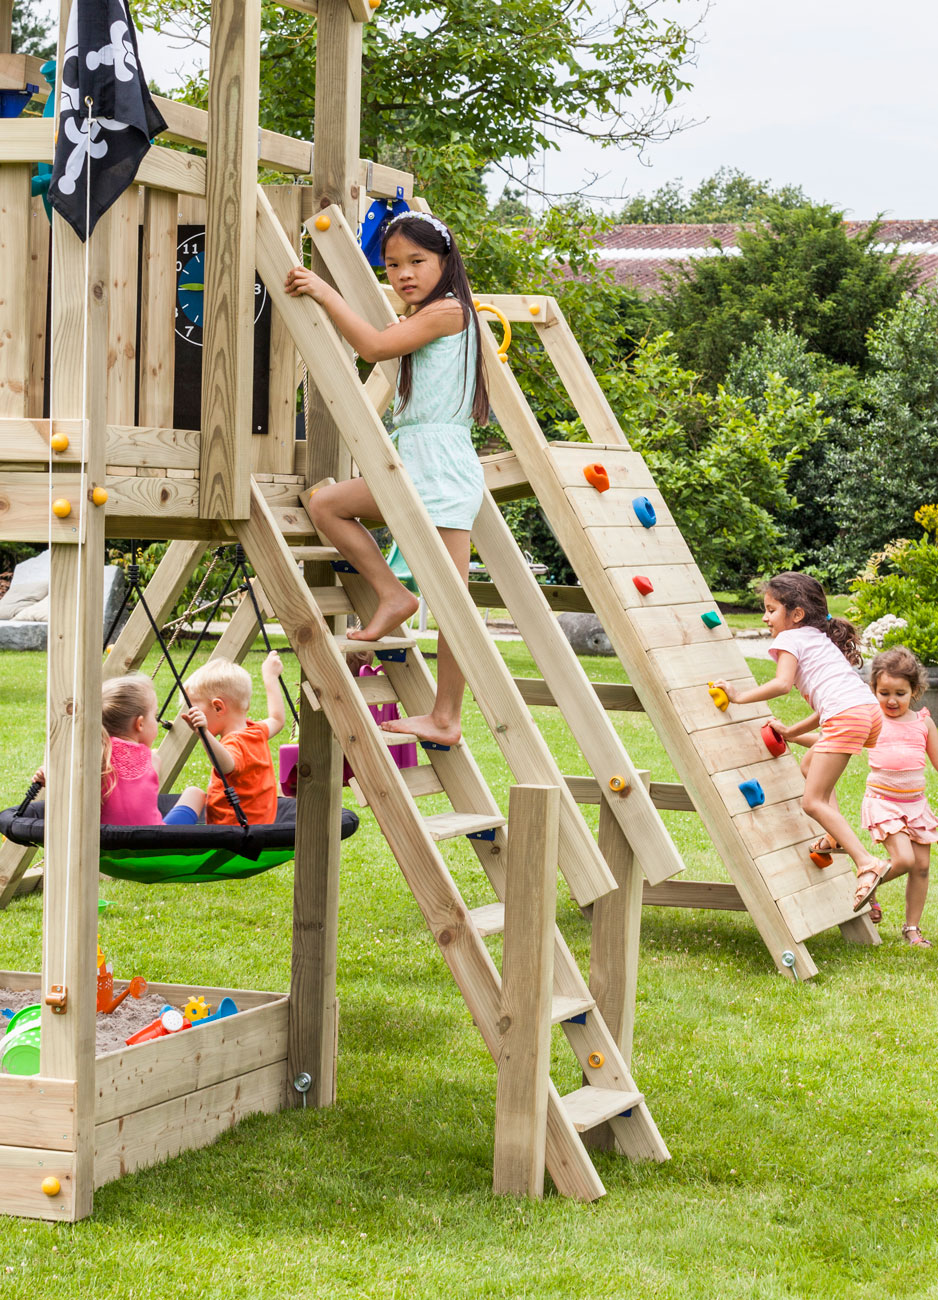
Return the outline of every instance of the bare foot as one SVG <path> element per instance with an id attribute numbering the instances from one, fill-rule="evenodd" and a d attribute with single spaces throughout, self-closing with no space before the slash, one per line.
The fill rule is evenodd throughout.
<path id="1" fill-rule="evenodd" d="M 349 631 L 347 635 L 349 640 L 379 641 L 411 617 L 419 607 L 419 599 L 401 585 L 399 596 L 394 599 L 381 602 L 367 625 L 360 629 Z"/>
<path id="2" fill-rule="evenodd" d="M 432 715 L 419 715 L 382 723 L 380 728 L 386 732 L 393 732 L 416 735 L 419 740 L 447 746 L 457 745 L 461 737 L 461 729 L 458 721 L 450 726 L 441 726 Z"/>

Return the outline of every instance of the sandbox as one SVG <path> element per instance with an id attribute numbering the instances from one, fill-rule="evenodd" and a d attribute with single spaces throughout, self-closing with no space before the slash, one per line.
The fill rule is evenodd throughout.
<path id="1" fill-rule="evenodd" d="M 238 1014 L 169 1037 L 100 1053 L 95 1060 L 94 1147 L 94 1187 L 98 1187 L 136 1169 L 162 1161 L 186 1149 L 205 1145 L 250 1113 L 279 1111 L 286 1103 L 288 995 L 278 993 L 149 982 L 147 994 L 178 1007 L 198 994 L 215 1007 L 227 995 L 239 1006 Z M 0 1212 L 35 1217 L 72 1220 L 79 1128 L 75 1082 L 39 1076 L 31 1077 L 0 1075 Z M 0 988 L 20 993 L 42 987 L 39 974 L 0 971 Z M 52 1197 L 42 1190 L 43 1179 L 56 1178 L 61 1189 Z"/>

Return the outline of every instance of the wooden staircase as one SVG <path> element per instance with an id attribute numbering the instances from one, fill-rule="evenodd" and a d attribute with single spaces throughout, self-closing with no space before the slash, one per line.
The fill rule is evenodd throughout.
<path id="1" fill-rule="evenodd" d="M 414 647 L 384 664 L 386 678 L 353 678 L 345 664 L 341 642 L 333 635 L 259 491 L 254 488 L 250 520 L 236 525 L 239 537 L 302 667 L 309 697 L 315 698 L 354 772 L 357 794 L 372 810 L 494 1060 L 500 1059 L 501 978 L 483 939 L 504 929 L 504 896 L 509 864 L 507 823 L 464 741 L 447 749 L 429 749 L 427 764 L 400 771 L 388 751 L 387 737 L 372 720 L 368 704 L 395 698 L 410 712 L 425 712 L 434 695 L 434 682 L 425 662 Z M 564 1098 L 551 1083 L 548 1089 L 546 1156 L 548 1170 L 561 1193 L 590 1201 L 605 1191 L 580 1135 L 608 1122 L 620 1149 L 634 1159 L 668 1159 L 667 1149 L 614 1039 L 560 932 L 555 927 L 551 1023 L 560 1025 L 590 1083 Z M 439 840 L 468 835 L 498 900 L 476 910 L 466 906 L 440 853 Z M 358 574 L 339 572 L 349 611 L 367 621 L 374 595 Z M 453 806 L 452 812 L 422 817 L 417 797 L 444 792 Z M 568 875 L 569 865 L 561 844 L 559 867 Z"/>

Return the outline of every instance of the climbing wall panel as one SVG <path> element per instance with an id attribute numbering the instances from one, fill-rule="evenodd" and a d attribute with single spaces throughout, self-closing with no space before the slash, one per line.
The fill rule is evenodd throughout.
<path id="1" fill-rule="evenodd" d="M 642 458 L 623 446 L 552 444 L 543 448 L 554 481 L 531 481 L 639 695 L 718 845 L 739 887 L 754 890 L 749 906 L 764 933 L 779 921 L 793 945 L 831 925 L 854 923 L 852 871 L 842 855 L 823 873 L 808 860 L 808 847 L 819 831 L 801 809 L 803 779 L 792 754 L 771 757 L 760 732 L 771 711 L 762 701 L 718 710 L 707 687 L 717 677 L 750 685 L 752 676 Z M 590 480 L 597 463 L 604 469 L 610 487 L 599 491 Z"/>

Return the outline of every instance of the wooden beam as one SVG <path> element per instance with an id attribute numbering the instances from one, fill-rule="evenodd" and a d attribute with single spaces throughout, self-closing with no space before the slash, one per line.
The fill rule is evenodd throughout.
<path id="1" fill-rule="evenodd" d="M 641 703 L 634 689 L 626 684 L 591 682 L 592 688 L 603 708 L 612 711 L 643 711 Z M 526 678 L 513 679 L 527 705 L 557 707 L 557 702 L 544 679 Z"/>
<path id="2" fill-rule="evenodd" d="M 606 803 L 600 809 L 599 841 L 601 850 L 616 879 L 619 888 L 593 903 L 589 986 L 598 1008 L 627 1065 L 631 1065 L 637 990 L 641 919 L 642 874 L 631 848 Z M 611 1127 L 604 1125 L 590 1133 L 588 1145 L 606 1149 L 615 1149 L 615 1140 Z M 641 773 L 647 789 L 648 774 Z"/>
<path id="3" fill-rule="evenodd" d="M 47 291 L 49 282 L 51 231 L 41 198 L 36 197 L 31 204 L 29 250 L 29 312 L 27 320 L 29 362 L 28 385 L 28 415 L 42 415 L 45 388 L 47 313 Z"/>
<path id="4" fill-rule="evenodd" d="M 540 589 L 551 610 L 555 612 L 579 612 L 592 613 L 592 607 L 585 591 L 579 587 L 549 585 L 539 582 Z M 477 607 L 484 608 L 508 608 L 496 585 L 492 582 L 469 581 L 469 592 Z"/>
<path id="5" fill-rule="evenodd" d="M 312 1079 L 306 1102 L 319 1107 L 333 1104 L 336 1094 L 338 1002 L 336 994 L 341 813 L 341 754 L 324 711 L 313 708 L 304 689 L 300 704 L 296 846 L 292 926 L 289 1073 L 308 1073 Z M 321 0 L 316 27 L 315 145 L 312 193 L 303 192 L 300 202 L 311 199 L 316 209 L 337 202 L 350 219 L 357 221 L 360 160 L 360 118 L 362 27 L 353 21 L 346 0 Z M 346 478 L 351 473 L 351 460 L 326 402 L 311 381 L 306 434 L 306 482 L 310 484 L 327 477 Z M 304 563 L 304 582 L 307 588 L 334 583 L 329 563 Z M 298 355 L 288 321 L 274 293 L 273 298 L 283 342 L 291 357 Z M 344 631 L 345 617 L 341 613 L 327 624 L 332 631 Z M 304 1103 L 300 1094 L 291 1090 L 290 1101 L 297 1106 Z M 326 270 L 314 253 L 312 267 L 322 274 Z M 278 268 L 277 290 L 284 282 Z"/>
<path id="6" fill-rule="evenodd" d="M 360 164 L 360 187 L 369 198 L 384 198 L 395 199 L 399 197 L 409 201 L 413 196 L 413 174 L 369 160 L 361 159 Z"/>
<path id="7" fill-rule="evenodd" d="M 560 792 L 558 787 L 513 786 L 510 791 L 508 845 L 510 865 L 505 899 L 500 1031 L 496 1099 L 493 1190 L 497 1193 L 543 1197 L 549 1080 L 557 862 Z"/>
<path id="8" fill-rule="evenodd" d="M 263 168 L 305 176 L 312 171 L 313 150 L 311 143 L 261 128 L 257 134 L 257 164 Z M 160 134 L 160 140 L 206 146 L 209 134 L 209 114 L 204 110 L 160 96 L 153 96 L 154 102 L 166 121 L 169 130 Z"/>
<path id="9" fill-rule="evenodd" d="M 260 0 L 213 0 L 211 34 L 203 350 L 201 474 L 199 512 L 202 517 L 230 520 L 243 519 L 249 513 L 253 387 L 253 339 L 255 260 L 254 194 L 256 189 L 256 150 L 259 84 Z"/>
<path id="10" fill-rule="evenodd" d="M 0 0 L 0 50 L 5 54 L 11 50 L 12 44 L 12 20 L 13 0 Z"/>
<path id="11" fill-rule="evenodd" d="M 68 1217 L 78 1219 L 91 1212 L 94 1174 L 95 937 L 97 925 L 101 747 L 101 632 L 103 612 L 104 510 L 83 501 L 84 545 L 80 548 L 53 543 L 50 555 L 50 607 L 48 644 L 47 802 L 55 812 L 46 823 L 45 854 L 48 869 L 44 894 L 42 1052 L 43 1070 L 51 1077 L 76 1082 L 76 1143 L 73 1196 Z M 104 214 L 89 242 L 87 276 L 84 246 L 64 221 L 57 219 L 54 239 L 56 292 L 52 325 L 56 402 L 63 416 L 88 420 L 88 484 L 101 483 L 104 476 L 110 215 Z M 63 1013 L 56 1014 L 46 1001 L 60 986 L 65 997 Z"/>
<path id="12" fill-rule="evenodd" d="M 272 306 L 271 311 L 268 391 L 268 418 L 266 434 L 252 436 L 252 462 L 254 473 L 288 474 L 293 472 L 296 440 L 297 390 L 297 356 L 295 347 L 280 313 Z M 272 185 L 263 187 L 278 218 L 298 249 L 301 241 L 301 186 Z"/>
<path id="13" fill-rule="evenodd" d="M 525 473 L 517 457 L 512 450 L 480 458 L 485 478 L 486 487 L 499 503 L 531 496 L 532 492 Z"/>
<path id="14" fill-rule="evenodd" d="M 643 888 L 642 900 L 643 906 L 657 906 L 740 911 L 746 911 L 747 907 L 735 885 L 723 882 L 668 881 L 653 887 L 646 882 Z"/>
<path id="15" fill-rule="evenodd" d="M 25 164 L 0 166 L 0 266 L 4 267 L 0 281 L 0 416 L 27 415 L 28 407 L 29 352 L 28 343 L 29 298 L 33 287 L 28 283 L 30 218 L 30 167 Z"/>

